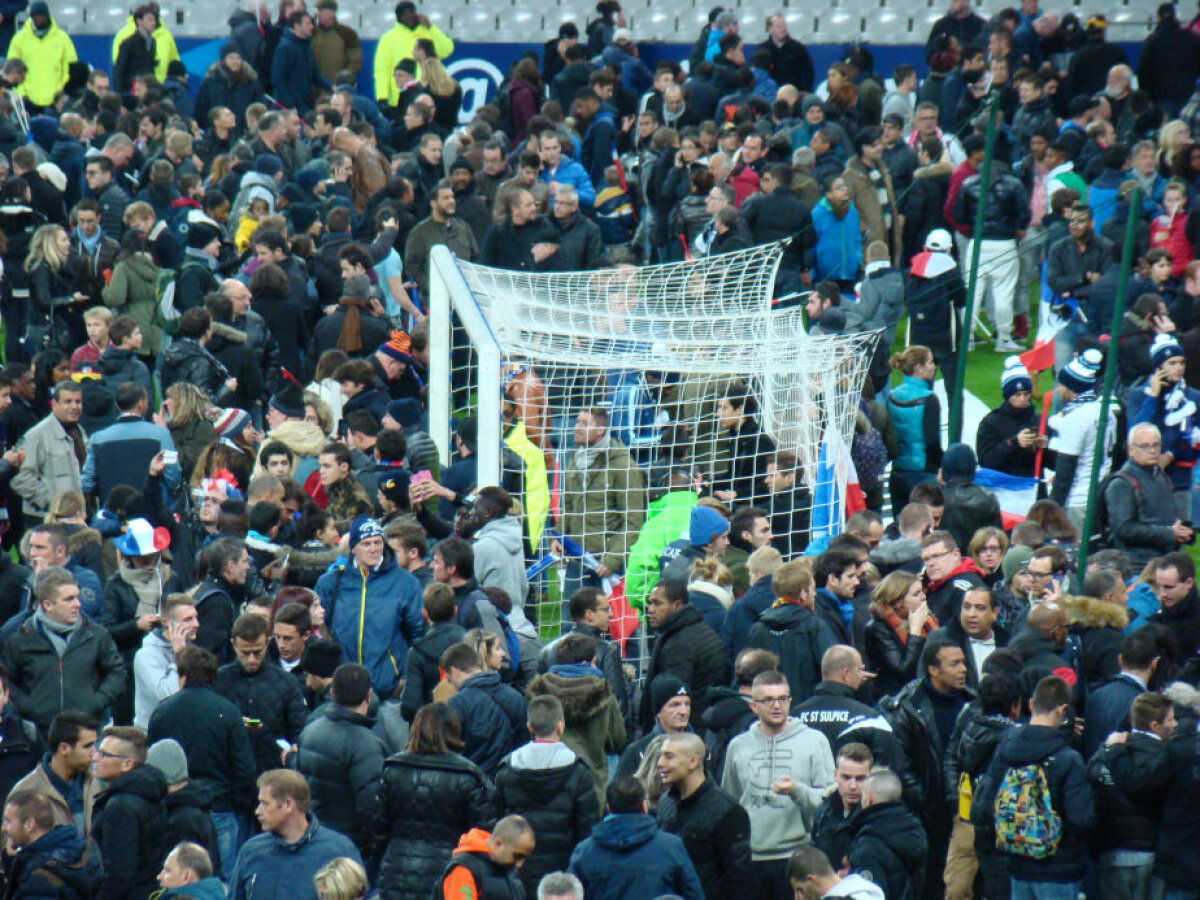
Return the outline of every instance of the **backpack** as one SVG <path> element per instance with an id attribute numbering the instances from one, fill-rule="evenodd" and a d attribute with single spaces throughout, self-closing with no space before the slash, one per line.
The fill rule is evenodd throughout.
<path id="1" fill-rule="evenodd" d="M 511 141 L 515 141 L 515 124 L 512 116 L 511 95 L 509 88 L 511 82 L 507 82 L 497 91 L 496 104 L 499 114 L 497 129 L 503 132 Z"/>
<path id="2" fill-rule="evenodd" d="M 1140 495 L 1141 487 L 1136 478 L 1118 470 L 1111 472 L 1102 479 L 1099 485 L 1095 502 L 1092 541 L 1097 548 L 1112 546 L 1109 515 L 1106 496 L 1109 486 L 1117 479 L 1125 481 L 1133 487 L 1135 495 Z"/>
<path id="3" fill-rule="evenodd" d="M 156 280 L 156 304 L 154 320 L 154 324 L 168 334 L 174 336 L 177 332 L 181 314 L 175 306 L 175 293 L 178 274 L 175 269 L 165 268 L 160 268 Z"/>
<path id="4" fill-rule="evenodd" d="M 1045 768 L 1053 757 L 1048 757 L 1044 762 L 1020 766 L 1009 767 L 1004 774 L 994 800 L 994 828 L 997 849 L 1025 858 L 1041 860 L 1055 856 L 1062 839 L 1063 826 L 1061 817 L 1054 808 Z"/>
<path id="5" fill-rule="evenodd" d="M 884 473 L 889 461 L 887 450 L 880 432 L 871 425 L 865 432 L 855 432 L 851 447 L 851 458 L 857 473 L 861 489 L 865 492 L 877 490 L 882 486 Z"/>

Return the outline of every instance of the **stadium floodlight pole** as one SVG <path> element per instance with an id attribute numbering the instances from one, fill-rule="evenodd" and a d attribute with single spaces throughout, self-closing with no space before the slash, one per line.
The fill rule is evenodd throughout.
<path id="1" fill-rule="evenodd" d="M 954 392 L 949 398 L 948 439 L 951 444 L 961 442 L 963 426 L 963 411 L 968 350 L 974 331 L 973 325 L 981 252 L 983 226 L 991 179 L 991 165 L 993 160 L 996 136 L 999 92 L 994 90 L 989 99 L 989 103 L 984 160 L 978 174 L 980 181 L 979 199 L 974 222 L 966 306 L 963 317 L 963 324 L 959 331 L 959 342 L 956 365 L 956 383 Z"/>
<path id="2" fill-rule="evenodd" d="M 1117 336 L 1120 330 L 1127 298 L 1127 288 L 1131 271 L 1136 235 L 1136 228 L 1141 201 L 1141 188 L 1135 185 L 1129 200 L 1129 209 L 1125 229 L 1118 285 L 1109 334 L 1109 346 L 1106 355 L 1103 388 L 1100 404 L 1100 413 L 1093 456 L 1087 502 L 1083 523 L 1078 559 L 1077 576 L 1081 584 L 1085 575 L 1100 479 L 1100 471 L 1105 449 L 1109 414 L 1117 369 Z"/>

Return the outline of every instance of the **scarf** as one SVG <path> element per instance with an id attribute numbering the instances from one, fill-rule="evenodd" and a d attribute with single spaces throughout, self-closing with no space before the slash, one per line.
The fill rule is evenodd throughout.
<path id="1" fill-rule="evenodd" d="M 163 586 L 170 576 L 169 567 L 160 564 L 148 569 L 137 569 L 121 559 L 118 563 L 118 577 L 133 589 L 138 601 L 134 619 L 147 615 L 159 615 Z"/>
<path id="2" fill-rule="evenodd" d="M 894 609 L 889 609 L 884 618 L 885 623 L 889 626 L 899 639 L 902 645 L 906 646 L 910 637 L 907 626 L 907 619 L 901 619 L 896 613 Z M 926 637 L 940 626 L 934 614 L 930 613 L 921 631 L 921 637 Z"/>
<path id="3" fill-rule="evenodd" d="M 68 437 L 72 440 L 74 452 L 78 462 L 81 467 L 85 464 L 87 456 L 86 446 L 82 429 L 78 423 L 71 425 L 61 422 L 59 423 Z"/>
<path id="4" fill-rule="evenodd" d="M 64 654 L 72 634 L 78 629 L 81 619 L 77 619 L 73 625 L 65 625 L 49 619 L 44 612 L 44 608 L 39 605 L 34 614 L 35 623 L 39 631 L 45 636 L 60 659 Z"/>
<path id="5" fill-rule="evenodd" d="M 81 246 L 86 252 L 89 257 L 95 256 L 97 252 L 103 237 L 103 232 L 102 228 L 97 228 L 95 235 L 89 239 L 82 231 L 79 227 L 75 227 L 74 234 Z"/>
<path id="6" fill-rule="evenodd" d="M 594 445 L 581 447 L 575 452 L 575 467 L 585 474 L 593 466 L 600 455 L 608 449 L 610 438 L 607 434 Z"/>
<path id="7" fill-rule="evenodd" d="M 1163 399 L 1165 412 L 1164 425 L 1170 428 L 1176 428 L 1180 427 L 1197 412 L 1196 404 L 1187 398 L 1185 390 L 1186 384 L 1182 379 L 1170 387 L 1170 391 Z"/>
<path id="8" fill-rule="evenodd" d="M 367 305 L 356 298 L 343 297 L 338 300 L 340 306 L 345 307 L 345 316 L 335 345 L 337 349 L 350 353 L 357 353 L 362 350 L 361 321 L 362 311 L 368 309 Z"/>
<path id="9" fill-rule="evenodd" d="M 201 249 L 189 247 L 185 249 L 185 254 L 187 261 L 195 261 L 200 262 L 207 266 L 210 270 L 215 270 L 218 261 Z"/>

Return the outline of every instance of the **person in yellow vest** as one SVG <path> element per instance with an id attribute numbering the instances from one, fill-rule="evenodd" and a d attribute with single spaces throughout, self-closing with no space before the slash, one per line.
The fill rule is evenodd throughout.
<path id="1" fill-rule="evenodd" d="M 399 93 L 393 73 L 396 66 L 401 60 L 413 58 L 414 45 L 418 39 L 427 38 L 433 42 L 436 56 L 443 60 L 453 53 L 455 43 L 424 15 L 418 13 L 415 4 L 409 0 L 401 0 L 395 10 L 398 25 L 381 36 L 376 49 L 374 67 L 375 94 L 378 101 L 394 107 L 398 103 Z"/>
<path id="2" fill-rule="evenodd" d="M 64 88 L 68 80 L 70 64 L 78 60 L 71 37 L 52 20 L 46 0 L 35 0 L 30 7 L 30 16 L 14 37 L 9 48 L 8 59 L 20 59 L 27 65 L 26 78 L 16 90 L 24 98 L 31 114 L 53 105 L 55 94 Z"/>
<path id="3" fill-rule="evenodd" d="M 154 74 L 157 80 L 161 83 L 167 80 L 170 62 L 181 59 L 174 38 L 163 23 L 159 3 L 151 1 L 145 5 L 154 12 L 158 23 L 151 35 L 154 42 L 155 67 Z M 121 44 L 136 31 L 138 26 L 132 13 L 124 25 L 114 36 L 111 51 L 113 65 L 116 64 Z"/>

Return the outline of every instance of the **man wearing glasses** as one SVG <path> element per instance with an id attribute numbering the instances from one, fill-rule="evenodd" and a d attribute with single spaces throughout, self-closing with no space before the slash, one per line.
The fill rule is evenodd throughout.
<path id="1" fill-rule="evenodd" d="M 929 608 L 939 622 L 949 622 L 958 619 L 963 598 L 968 591 L 984 587 L 983 574 L 972 558 L 963 558 L 955 538 L 948 531 L 934 531 L 921 540 L 922 578 Z"/>
<path id="2" fill-rule="evenodd" d="M 1159 465 L 1162 446 L 1161 434 L 1156 426 L 1145 422 L 1131 428 L 1128 443 L 1128 461 L 1104 485 L 1104 498 L 1108 516 L 1108 527 L 1113 547 L 1126 553 L 1135 569 L 1143 567 L 1152 559 L 1177 550 L 1194 539 L 1194 531 L 1190 524 L 1176 517 L 1172 486 Z"/>
<path id="3" fill-rule="evenodd" d="M 826 736 L 789 715 L 792 698 L 787 678 L 775 670 L 757 675 L 752 686 L 753 709 L 759 720 L 729 744 L 721 787 L 750 814 L 753 895 L 764 900 L 792 900 L 793 894 L 787 875 L 787 862 L 792 852 L 810 840 L 809 825 L 829 788 L 833 786 L 834 761 Z"/>

